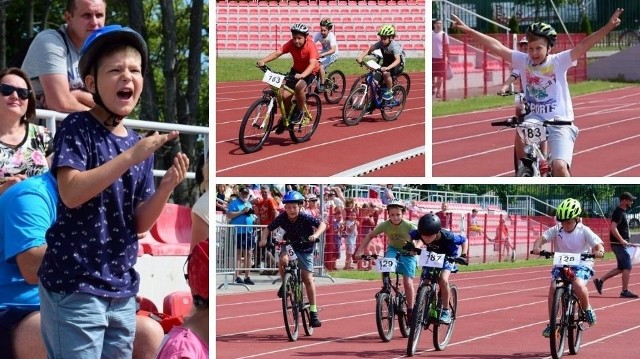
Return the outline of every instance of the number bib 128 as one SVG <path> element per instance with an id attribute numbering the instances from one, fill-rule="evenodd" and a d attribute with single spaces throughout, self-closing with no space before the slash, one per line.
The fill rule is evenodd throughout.
<path id="1" fill-rule="evenodd" d="M 264 75 L 262 81 L 268 84 L 277 88 L 280 88 L 283 84 L 285 76 L 280 74 L 275 73 L 268 70 L 267 70 Z"/>
<path id="2" fill-rule="evenodd" d="M 418 262 L 419 266 L 423 267 L 424 266 L 434 268 L 443 268 L 444 266 L 445 255 L 438 253 L 434 252 L 430 252 L 423 250 L 420 255 Z"/>
<path id="3" fill-rule="evenodd" d="M 377 271 L 381 273 L 390 272 L 396 272 L 397 262 L 395 258 L 378 258 L 376 261 L 376 267 Z"/>
<path id="4" fill-rule="evenodd" d="M 556 252 L 554 255 L 553 265 L 556 267 L 562 267 L 566 265 L 571 266 L 576 266 L 580 264 L 581 258 L 580 254 L 570 253 L 562 253 Z"/>

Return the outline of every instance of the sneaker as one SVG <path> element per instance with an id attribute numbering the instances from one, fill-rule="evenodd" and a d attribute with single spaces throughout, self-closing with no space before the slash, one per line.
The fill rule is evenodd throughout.
<path id="1" fill-rule="evenodd" d="M 326 91 L 324 84 L 319 84 L 316 88 L 316 92 L 318 93 L 322 93 Z"/>
<path id="2" fill-rule="evenodd" d="M 447 310 L 443 309 L 441 312 L 440 318 L 440 322 L 446 324 L 450 324 L 451 322 L 451 310 Z"/>
<path id="3" fill-rule="evenodd" d="M 281 285 L 277 293 L 278 298 L 282 298 L 284 295 L 284 285 Z"/>
<path id="4" fill-rule="evenodd" d="M 551 333 L 551 324 L 548 324 L 544 330 L 543 329 L 542 335 L 543 337 L 548 338 L 550 337 Z"/>
<path id="5" fill-rule="evenodd" d="M 387 100 L 388 101 L 393 99 L 393 92 L 390 90 L 385 90 L 382 96 L 383 100 Z"/>
<path id="6" fill-rule="evenodd" d="M 244 284 L 250 285 L 254 285 L 255 283 L 249 278 L 251 277 L 245 277 L 244 280 Z"/>
<path id="7" fill-rule="evenodd" d="M 283 126 L 283 121 L 281 118 L 280 120 L 276 126 L 275 131 L 276 134 L 278 135 L 284 133 L 285 129 L 284 124 Z"/>
<path id="8" fill-rule="evenodd" d="M 375 109 L 373 103 L 371 102 L 369 102 L 365 110 L 365 115 L 367 114 L 371 114 L 374 110 Z"/>
<path id="9" fill-rule="evenodd" d="M 290 123 L 296 125 L 300 124 L 302 122 L 303 112 L 298 109 L 296 109 L 290 118 Z"/>
<path id="10" fill-rule="evenodd" d="M 318 317 L 318 313 L 316 312 L 310 312 L 310 321 L 311 327 L 315 328 L 317 327 L 321 327 L 321 323 Z"/>
<path id="11" fill-rule="evenodd" d="M 598 278 L 595 278 L 593 281 L 594 284 L 598 293 L 601 294 L 602 294 L 603 283 L 604 283 L 603 281 Z"/>
<path id="12" fill-rule="evenodd" d="M 586 322 L 591 326 L 595 325 L 596 323 L 596 317 L 595 313 L 592 309 L 588 309 L 584 311 L 584 313 Z"/>
<path id="13" fill-rule="evenodd" d="M 244 283 L 241 277 L 236 277 L 235 282 L 235 283 L 240 284 L 244 284 Z"/>
<path id="14" fill-rule="evenodd" d="M 628 290 L 625 290 L 621 292 L 620 295 L 621 298 L 638 298 L 638 295 L 637 295 L 633 293 Z"/>

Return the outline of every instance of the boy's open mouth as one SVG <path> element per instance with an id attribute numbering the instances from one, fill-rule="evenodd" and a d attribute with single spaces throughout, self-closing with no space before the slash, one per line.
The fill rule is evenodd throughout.
<path id="1" fill-rule="evenodd" d="M 117 94 L 118 98 L 124 100 L 129 100 L 133 95 L 133 90 L 129 89 L 123 89 L 117 92 Z"/>

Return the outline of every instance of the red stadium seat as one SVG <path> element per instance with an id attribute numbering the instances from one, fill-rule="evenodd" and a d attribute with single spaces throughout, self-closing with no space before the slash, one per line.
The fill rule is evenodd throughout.
<path id="1" fill-rule="evenodd" d="M 143 237 L 138 239 L 138 256 L 146 255 L 159 256 L 184 256 L 189 255 L 190 243 L 162 243 L 157 240 L 148 232 L 146 232 Z"/>
<path id="2" fill-rule="evenodd" d="M 173 317 L 187 316 L 191 311 L 193 307 L 193 299 L 191 293 L 187 291 L 177 291 L 171 293 L 166 296 L 163 301 L 163 313 Z"/>
<path id="3" fill-rule="evenodd" d="M 191 231 L 191 211 L 190 207 L 169 203 L 167 203 L 155 224 L 152 227 L 150 231 L 154 238 L 163 243 L 190 243 Z"/>

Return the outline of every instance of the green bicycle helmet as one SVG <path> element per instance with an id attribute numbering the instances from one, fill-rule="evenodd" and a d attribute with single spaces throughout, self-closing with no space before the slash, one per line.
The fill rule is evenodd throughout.
<path id="1" fill-rule="evenodd" d="M 535 36 L 540 37 L 546 38 L 550 47 L 553 47 L 557 38 L 557 33 L 554 28 L 550 25 L 546 23 L 542 22 L 537 22 L 529 25 L 526 31 L 527 34 L 530 34 Z"/>
<path id="2" fill-rule="evenodd" d="M 571 198 L 567 198 L 561 202 L 558 206 L 556 210 L 556 217 L 558 221 L 565 221 L 573 219 L 578 218 L 581 212 L 581 206 L 579 201 L 575 199 Z"/>
<path id="3" fill-rule="evenodd" d="M 397 34 L 396 33 L 394 25 L 386 24 L 385 24 L 381 26 L 378 32 L 378 35 L 381 36 L 394 36 Z"/>
<path id="4" fill-rule="evenodd" d="M 330 31 L 333 27 L 333 24 L 331 19 L 329 18 L 325 18 L 321 20 L 320 25 L 322 27 L 327 27 Z"/>

